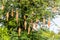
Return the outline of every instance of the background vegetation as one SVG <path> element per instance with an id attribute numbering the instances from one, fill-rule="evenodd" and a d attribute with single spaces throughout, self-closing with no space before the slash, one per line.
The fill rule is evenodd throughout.
<path id="1" fill-rule="evenodd" d="M 51 18 L 51 11 L 50 13 L 47 9 L 46 11 L 46 8 L 52 6 L 50 7 L 54 7 L 57 5 L 55 3 L 59 1 L 53 0 L 0 0 L 0 7 L 1 5 L 0 10 L 0 23 L 2 23 L 2 26 L 0 28 L 0 40 L 59 40 L 59 38 L 60 36 L 55 34 L 54 33 L 49 31 L 49 29 L 41 29 L 38 31 L 32 31 L 32 27 L 31 27 L 33 22 L 37 22 L 35 21 L 39 19 L 42 23 L 43 18 L 48 19 L 50 16 Z M 51 3 L 52 2 L 54 3 Z"/>

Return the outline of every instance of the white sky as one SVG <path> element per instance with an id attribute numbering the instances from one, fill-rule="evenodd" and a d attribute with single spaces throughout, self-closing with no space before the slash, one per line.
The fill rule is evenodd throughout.
<path id="1" fill-rule="evenodd" d="M 51 23 L 50 30 L 54 31 L 56 34 L 59 32 L 60 28 L 60 15 L 55 15 L 57 16 L 53 19 L 51 19 L 55 22 L 53 24 L 52 20 Z M 59 26 L 54 25 L 57 24 Z"/>

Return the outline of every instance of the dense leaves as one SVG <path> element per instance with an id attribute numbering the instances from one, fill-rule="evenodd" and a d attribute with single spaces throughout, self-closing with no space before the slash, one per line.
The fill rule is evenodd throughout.
<path id="1" fill-rule="evenodd" d="M 1 40 L 18 40 L 19 39 L 19 40 L 47 40 L 52 37 L 53 34 L 55 33 L 53 33 L 52 34 L 49 31 L 46 32 L 46 30 L 44 31 L 44 30 L 41 30 L 37 32 L 31 30 L 32 29 L 32 27 L 30 27 L 31 26 L 30 24 L 32 20 L 32 22 L 35 22 L 36 21 L 36 19 L 39 19 L 42 22 L 43 18 L 46 18 L 46 19 L 51 16 L 51 12 L 48 11 L 48 10 L 45 9 L 50 6 L 55 6 L 54 2 L 55 3 L 55 0 L 0 0 L 0 3 L 2 7 L 1 8 L 3 8 L 3 9 L 0 9 L 0 22 L 3 23 L 4 26 L 5 26 L 4 28 L 0 28 L 0 31 L 2 31 L 0 32 L 0 38 Z M 21 36 L 18 36 L 18 34 L 20 31 L 18 29 L 21 28 L 21 33 L 20 34 Z M 51 3 L 50 3 L 51 1 L 53 2 L 52 4 L 54 4 L 54 5 L 51 5 Z M 3 6 L 2 5 L 3 5 Z M 18 31 L 17 31 L 18 30 Z M 18 31 L 19 31 L 19 32 Z M 53 39 L 52 40 L 53 40 Z"/>

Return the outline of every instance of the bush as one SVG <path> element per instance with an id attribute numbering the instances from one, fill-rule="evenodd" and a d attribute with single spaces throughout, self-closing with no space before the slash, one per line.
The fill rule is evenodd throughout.
<path id="1" fill-rule="evenodd" d="M 0 26 L 0 40 L 10 40 L 10 38 L 7 28 L 1 28 Z"/>

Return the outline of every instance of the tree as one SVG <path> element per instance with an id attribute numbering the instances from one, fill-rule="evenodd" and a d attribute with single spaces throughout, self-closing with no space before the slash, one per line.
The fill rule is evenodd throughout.
<path id="1" fill-rule="evenodd" d="M 31 28 L 32 30 L 31 24 L 32 26 L 32 23 L 36 21 L 38 18 L 41 22 L 43 19 L 43 18 L 47 18 L 51 16 L 49 15 L 51 15 L 49 11 L 46 10 L 47 7 L 51 5 L 49 5 L 49 0 L 3 0 L 2 2 L 1 0 L 2 6 L 2 10 L 0 10 L 1 14 L 2 17 L 3 15 L 3 20 L 2 18 L 0 22 L 3 22 L 3 25 L 7 27 L 9 31 L 10 29 L 14 30 L 15 28 L 16 32 L 18 28 L 18 33 L 20 37 L 20 34 L 21 30 L 25 33 L 26 33 L 28 29 L 28 33 L 29 35 L 32 31 Z M 54 3 L 54 0 L 53 1 Z M 16 30 L 16 28 L 17 28 L 17 29 Z M 31 33 L 31 35 L 32 35 L 32 34 Z M 34 34 L 34 36 L 35 36 L 35 35 Z"/>

